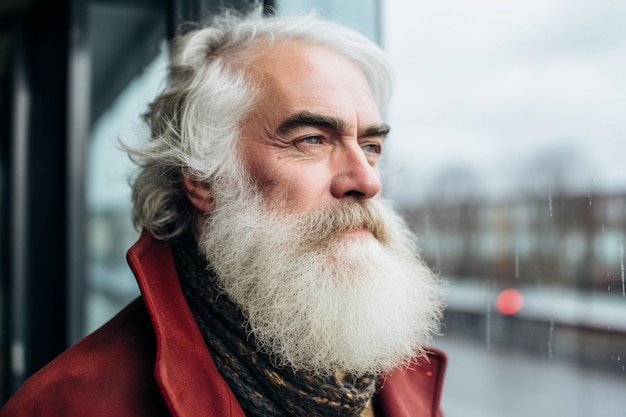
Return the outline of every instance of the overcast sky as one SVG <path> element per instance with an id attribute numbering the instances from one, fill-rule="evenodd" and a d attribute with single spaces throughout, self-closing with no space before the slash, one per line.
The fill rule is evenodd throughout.
<path id="1" fill-rule="evenodd" d="M 459 178 L 483 192 L 514 192 L 521 186 L 548 193 L 554 184 L 544 177 L 561 170 L 562 181 L 582 192 L 626 191 L 626 28 L 626 2 L 621 0 L 451 0 L 425 1 L 384 0 L 384 43 L 391 57 L 397 78 L 395 97 L 388 114 L 393 133 L 388 147 L 387 163 L 392 179 L 388 186 L 395 198 L 411 201 L 419 198 L 445 175 Z"/>

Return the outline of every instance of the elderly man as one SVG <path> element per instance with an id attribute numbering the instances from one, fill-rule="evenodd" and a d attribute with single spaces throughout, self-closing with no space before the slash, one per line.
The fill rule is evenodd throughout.
<path id="1" fill-rule="evenodd" d="M 439 400 L 445 362 L 443 355 L 427 348 L 431 335 L 437 331 L 442 309 L 438 281 L 417 256 L 413 236 L 382 198 L 379 160 L 389 128 L 380 115 L 390 91 L 390 72 L 382 50 L 356 32 L 311 16 L 302 18 L 262 18 L 259 9 L 244 17 L 226 13 L 215 18 L 209 26 L 181 35 L 171 45 L 168 85 L 152 104 L 147 116 L 152 138 L 145 145 L 127 150 L 140 167 L 133 184 L 134 221 L 144 231 L 138 243 L 129 250 L 128 258 L 143 294 L 104 326 L 75 345 L 30 379 L 2 410 L 1 416 L 391 416 L 440 416 Z"/>

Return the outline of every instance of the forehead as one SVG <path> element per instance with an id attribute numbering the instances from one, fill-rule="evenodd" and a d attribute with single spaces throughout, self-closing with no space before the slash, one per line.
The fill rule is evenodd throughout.
<path id="1" fill-rule="evenodd" d="M 279 41 L 274 44 L 264 53 L 252 61 L 251 65 L 253 76 L 257 79 L 262 91 L 258 110 L 268 117 L 307 111 L 336 116 L 349 122 L 358 120 L 368 123 L 380 122 L 380 115 L 372 96 L 370 87 L 360 68 L 350 60 L 324 46 L 315 45 L 301 41 Z"/>

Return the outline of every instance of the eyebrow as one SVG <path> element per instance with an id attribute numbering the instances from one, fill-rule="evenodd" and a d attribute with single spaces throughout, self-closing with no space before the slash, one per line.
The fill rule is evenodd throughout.
<path id="1" fill-rule="evenodd" d="M 368 127 L 360 136 L 367 137 L 372 137 L 376 136 L 384 138 L 388 135 L 391 129 L 390 126 L 385 123 L 379 123 Z"/>
<path id="2" fill-rule="evenodd" d="M 281 135 L 286 135 L 296 129 L 309 126 L 340 131 L 344 131 L 347 127 L 345 122 L 341 118 L 305 111 L 303 111 L 290 116 L 281 123 L 277 129 L 277 133 Z"/>
<path id="3" fill-rule="evenodd" d="M 315 127 L 337 131 L 341 132 L 347 129 L 347 122 L 340 118 L 306 111 L 302 111 L 286 118 L 278 127 L 276 131 L 279 135 L 284 136 L 297 129 L 303 127 Z M 367 127 L 364 132 L 359 135 L 364 136 L 377 136 L 386 137 L 391 128 L 385 123 L 378 123 Z"/>

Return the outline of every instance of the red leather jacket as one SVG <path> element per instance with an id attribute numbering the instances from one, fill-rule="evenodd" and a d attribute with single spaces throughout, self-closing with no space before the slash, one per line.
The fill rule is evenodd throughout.
<path id="1" fill-rule="evenodd" d="M 0 417 L 61 416 L 67 417 L 82 416 L 114 416 L 241 417 L 245 417 L 234 395 L 216 369 L 180 288 L 171 252 L 167 243 L 154 239 L 145 231 L 140 239 L 128 252 L 128 261 L 138 281 L 143 296 L 130 304 L 109 322 L 74 345 L 29 379 L 0 411 Z M 387 377 L 377 395 L 377 400 L 386 417 L 440 417 L 439 402 L 446 360 L 442 353 L 433 352 L 427 360 L 407 371 L 393 373 Z"/>

